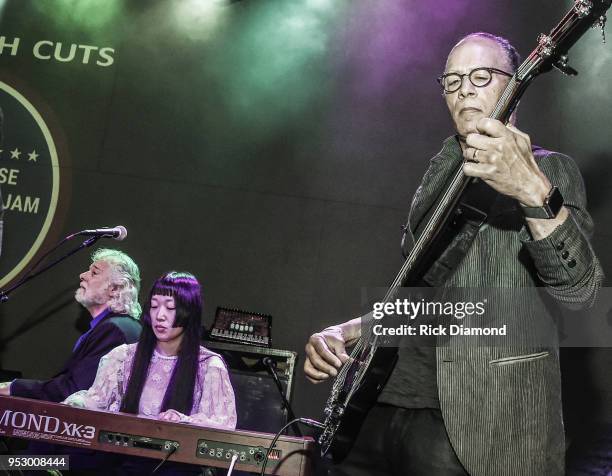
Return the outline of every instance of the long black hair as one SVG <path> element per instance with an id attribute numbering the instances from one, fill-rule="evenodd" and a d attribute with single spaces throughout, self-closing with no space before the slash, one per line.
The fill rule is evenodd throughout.
<path id="1" fill-rule="evenodd" d="M 139 340 L 133 362 L 126 393 L 122 401 L 120 412 L 137 414 L 141 397 L 151 360 L 157 341 L 151 325 L 150 309 L 152 296 L 157 295 L 170 296 L 174 298 L 176 311 L 175 321 L 173 327 L 184 327 L 183 337 L 178 352 L 178 359 L 167 387 L 161 407 L 161 411 L 173 409 L 187 415 L 191 414 L 195 381 L 198 369 L 198 362 L 200 342 L 200 329 L 202 309 L 201 286 L 195 277 L 191 273 L 171 271 L 163 275 L 155 281 L 149 295 L 143 314 L 143 331 Z"/>

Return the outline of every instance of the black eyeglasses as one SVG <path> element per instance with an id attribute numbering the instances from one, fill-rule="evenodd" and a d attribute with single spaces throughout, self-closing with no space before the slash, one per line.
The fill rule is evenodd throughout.
<path id="1" fill-rule="evenodd" d="M 449 94 L 455 92 L 461 88 L 464 77 L 468 77 L 471 83 L 476 87 L 485 87 L 491 82 L 494 73 L 501 74 L 505 76 L 511 77 L 512 74 L 495 68 L 481 67 L 482 68 L 477 68 L 465 74 L 451 73 L 444 74 L 437 78 L 438 83 L 442 86 L 445 94 Z"/>

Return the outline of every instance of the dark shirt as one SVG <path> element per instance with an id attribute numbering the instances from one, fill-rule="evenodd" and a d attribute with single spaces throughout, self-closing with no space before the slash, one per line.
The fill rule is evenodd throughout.
<path id="1" fill-rule="evenodd" d="M 73 353 L 83 341 L 101 321 L 111 314 L 110 308 L 106 308 L 90 321 L 89 325 L 90 329 L 81 335 L 78 340 L 77 340 L 73 349 Z"/>
<path id="2" fill-rule="evenodd" d="M 378 402 L 405 408 L 440 408 L 438 393 L 436 363 L 436 347 L 411 347 L 400 347 L 398 361 L 387 384 L 378 398 Z"/>

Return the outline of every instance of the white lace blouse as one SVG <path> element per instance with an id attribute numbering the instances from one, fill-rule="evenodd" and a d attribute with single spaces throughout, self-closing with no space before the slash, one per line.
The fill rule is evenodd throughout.
<path id="1" fill-rule="evenodd" d="M 235 429 L 236 421 L 235 397 L 226 367 L 222 359 L 216 354 L 200 346 L 199 365 L 194 388 L 193 407 L 190 416 L 179 413 L 181 422 L 216 428 Z M 103 410 L 118 412 L 126 389 L 137 344 L 124 344 L 114 349 L 101 359 L 94 383 L 88 390 L 81 390 L 69 396 L 63 403 L 74 406 L 95 410 Z M 154 350 L 139 404 L 139 416 L 156 418 L 159 414 L 164 395 L 178 357 L 174 356 L 165 356 Z"/>

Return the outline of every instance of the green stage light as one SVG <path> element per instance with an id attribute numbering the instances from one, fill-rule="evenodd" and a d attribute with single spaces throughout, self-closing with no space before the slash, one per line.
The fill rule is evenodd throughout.
<path id="1" fill-rule="evenodd" d="M 317 9 L 324 9 L 328 8 L 332 6 L 332 0 L 306 0 L 306 6 L 310 8 Z"/>
<path id="2" fill-rule="evenodd" d="M 206 40 L 220 26 L 226 14 L 229 2 L 226 0 L 175 0 L 172 3 L 172 11 L 177 31 L 195 40 Z"/>
<path id="3" fill-rule="evenodd" d="M 214 52 L 208 59 L 206 68 L 215 72 L 224 85 L 224 100 L 232 116 L 247 123 L 251 133 L 269 133 L 287 123 L 290 117 L 297 117 L 323 94 L 326 88 L 325 71 L 326 57 L 336 25 L 346 2 L 341 1 L 328 5 L 322 0 L 255 0 L 243 3 L 245 8 L 238 9 L 222 35 L 216 36 Z"/>
<path id="4" fill-rule="evenodd" d="M 44 14 L 55 21 L 63 27 L 68 28 L 75 28 L 96 29 L 110 26 L 115 19 L 122 13 L 125 0 L 57 0 L 53 1 L 40 1 L 34 2 L 35 7 Z"/>

